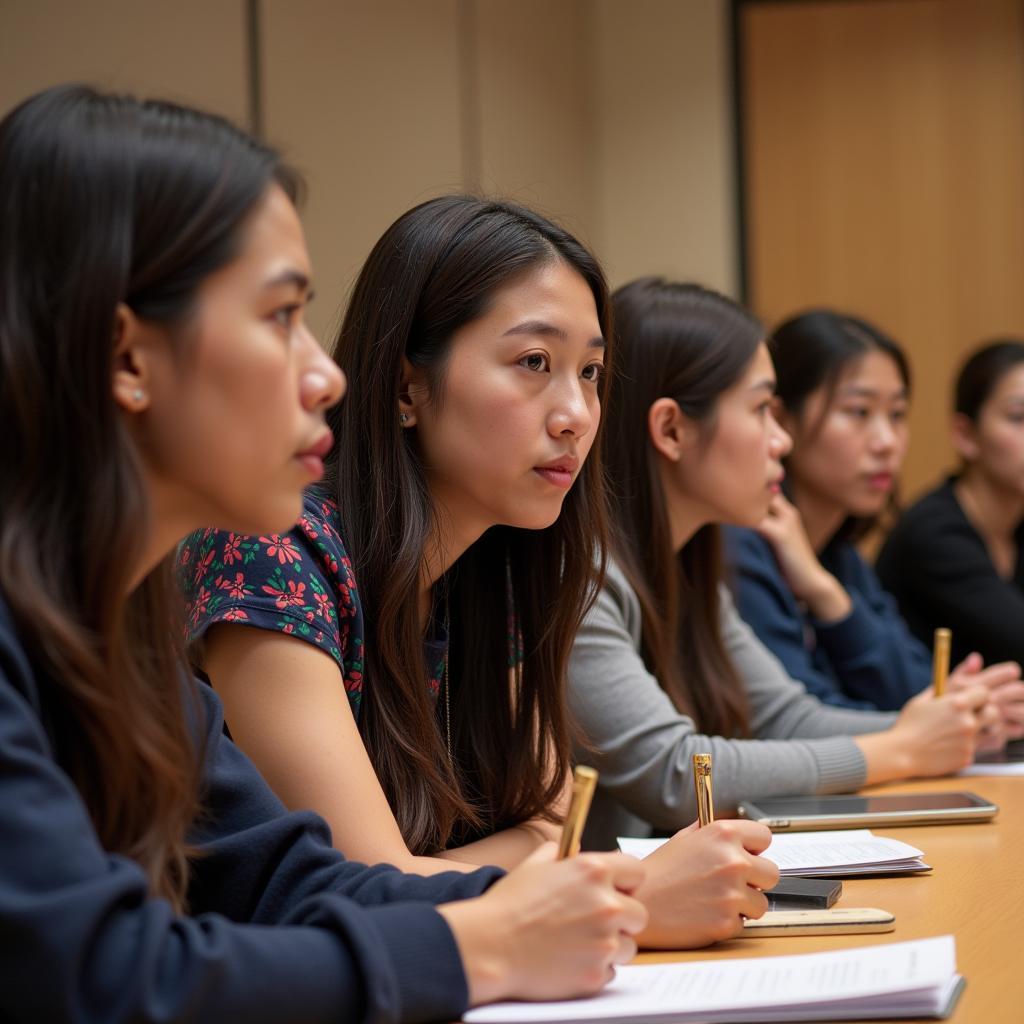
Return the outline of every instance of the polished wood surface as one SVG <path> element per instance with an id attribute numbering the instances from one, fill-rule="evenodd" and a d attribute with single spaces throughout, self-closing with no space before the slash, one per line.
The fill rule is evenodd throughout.
<path id="1" fill-rule="evenodd" d="M 998 805 L 1001 811 L 991 823 L 872 829 L 877 834 L 898 838 L 922 850 L 933 871 L 925 876 L 847 879 L 838 906 L 878 907 L 896 914 L 896 930 L 890 934 L 736 939 L 710 949 L 684 953 L 641 954 L 637 962 L 786 955 L 894 942 L 947 934 L 955 935 L 958 969 L 968 982 L 951 1020 L 961 1024 L 1008 1024 L 1024 1021 L 1024 996 L 1020 993 L 1024 972 L 1024 877 L 1024 778 L 955 778 L 873 787 L 869 793 L 970 790 Z"/>

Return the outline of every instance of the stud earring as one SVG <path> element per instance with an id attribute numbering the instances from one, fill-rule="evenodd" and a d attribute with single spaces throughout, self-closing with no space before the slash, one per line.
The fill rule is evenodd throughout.
<path id="1" fill-rule="evenodd" d="M 145 396 L 144 391 L 140 388 L 136 388 L 132 394 L 132 398 L 134 402 L 140 403 L 144 400 Z"/>
<path id="2" fill-rule="evenodd" d="M 403 426 L 407 425 L 409 421 L 409 417 L 407 413 L 401 412 L 399 416 L 399 420 L 401 425 Z"/>

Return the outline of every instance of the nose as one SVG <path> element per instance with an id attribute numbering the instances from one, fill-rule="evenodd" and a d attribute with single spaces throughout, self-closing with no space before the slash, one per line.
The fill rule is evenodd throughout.
<path id="1" fill-rule="evenodd" d="M 771 434 L 769 440 L 769 450 L 774 458 L 780 460 L 791 452 L 793 445 L 791 436 L 779 423 L 773 414 L 769 412 Z"/>
<path id="2" fill-rule="evenodd" d="M 896 443 L 896 431 L 888 415 L 883 414 L 875 417 L 870 439 L 872 450 L 878 452 L 886 452 L 892 449 Z"/>
<path id="3" fill-rule="evenodd" d="M 324 410 L 334 405 L 341 400 L 347 389 L 347 382 L 344 374 L 331 357 L 321 348 L 312 335 L 307 333 L 307 358 L 300 377 L 300 394 L 303 407 L 308 411 Z"/>
<path id="4" fill-rule="evenodd" d="M 579 379 L 574 374 L 572 380 L 558 389 L 555 403 L 549 414 L 547 424 L 549 434 L 554 437 L 569 435 L 579 439 L 584 436 L 594 427 L 595 415 Z"/>

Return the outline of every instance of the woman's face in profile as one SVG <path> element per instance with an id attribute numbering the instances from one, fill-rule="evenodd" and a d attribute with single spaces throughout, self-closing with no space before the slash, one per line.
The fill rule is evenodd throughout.
<path id="1" fill-rule="evenodd" d="M 681 489 L 689 502 L 698 504 L 708 522 L 755 527 L 767 513 L 769 505 L 784 476 L 781 460 L 789 450 L 790 440 L 774 418 L 773 403 L 776 374 L 766 344 L 761 343 L 739 379 L 719 396 L 708 436 L 697 441 L 681 461 Z"/>
<path id="2" fill-rule="evenodd" d="M 1024 496 L 1024 364 L 1018 364 L 1003 374 L 980 409 L 975 424 L 966 423 L 961 431 L 963 439 L 958 442 L 960 453 L 969 467 L 979 469 L 996 485 L 1015 495 Z"/>
<path id="3" fill-rule="evenodd" d="M 241 227 L 238 258 L 211 274 L 198 288 L 195 312 L 174 338 L 152 346 L 147 409 L 139 416 L 137 435 L 156 508 L 175 516 L 187 531 L 202 524 L 255 534 L 287 531 L 300 515 L 302 489 L 323 475 L 322 459 L 331 443 L 322 414 L 344 394 L 344 376 L 309 333 L 302 316 L 310 295 L 310 263 L 298 215 L 284 192 L 275 184 Z"/>

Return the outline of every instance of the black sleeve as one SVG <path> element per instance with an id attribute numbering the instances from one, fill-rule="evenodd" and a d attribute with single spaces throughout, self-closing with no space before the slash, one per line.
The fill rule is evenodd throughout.
<path id="1" fill-rule="evenodd" d="M 496 871 L 422 878 L 349 863 L 325 845 L 326 828 L 313 816 L 285 814 L 250 764 L 220 734 L 216 700 L 207 694 L 207 814 L 196 838 L 204 847 L 197 859 L 190 916 L 177 916 L 165 901 L 148 896 L 145 874 L 133 860 L 102 849 L 77 790 L 56 762 L 36 710 L 32 678 L 20 650 L 0 628 L 0 949 L 0 1019 L 49 1022 L 240 1021 L 252 1022 L 415 1021 L 457 1018 L 467 1005 L 466 984 L 453 936 L 431 903 L 480 893 L 496 876 Z"/>

